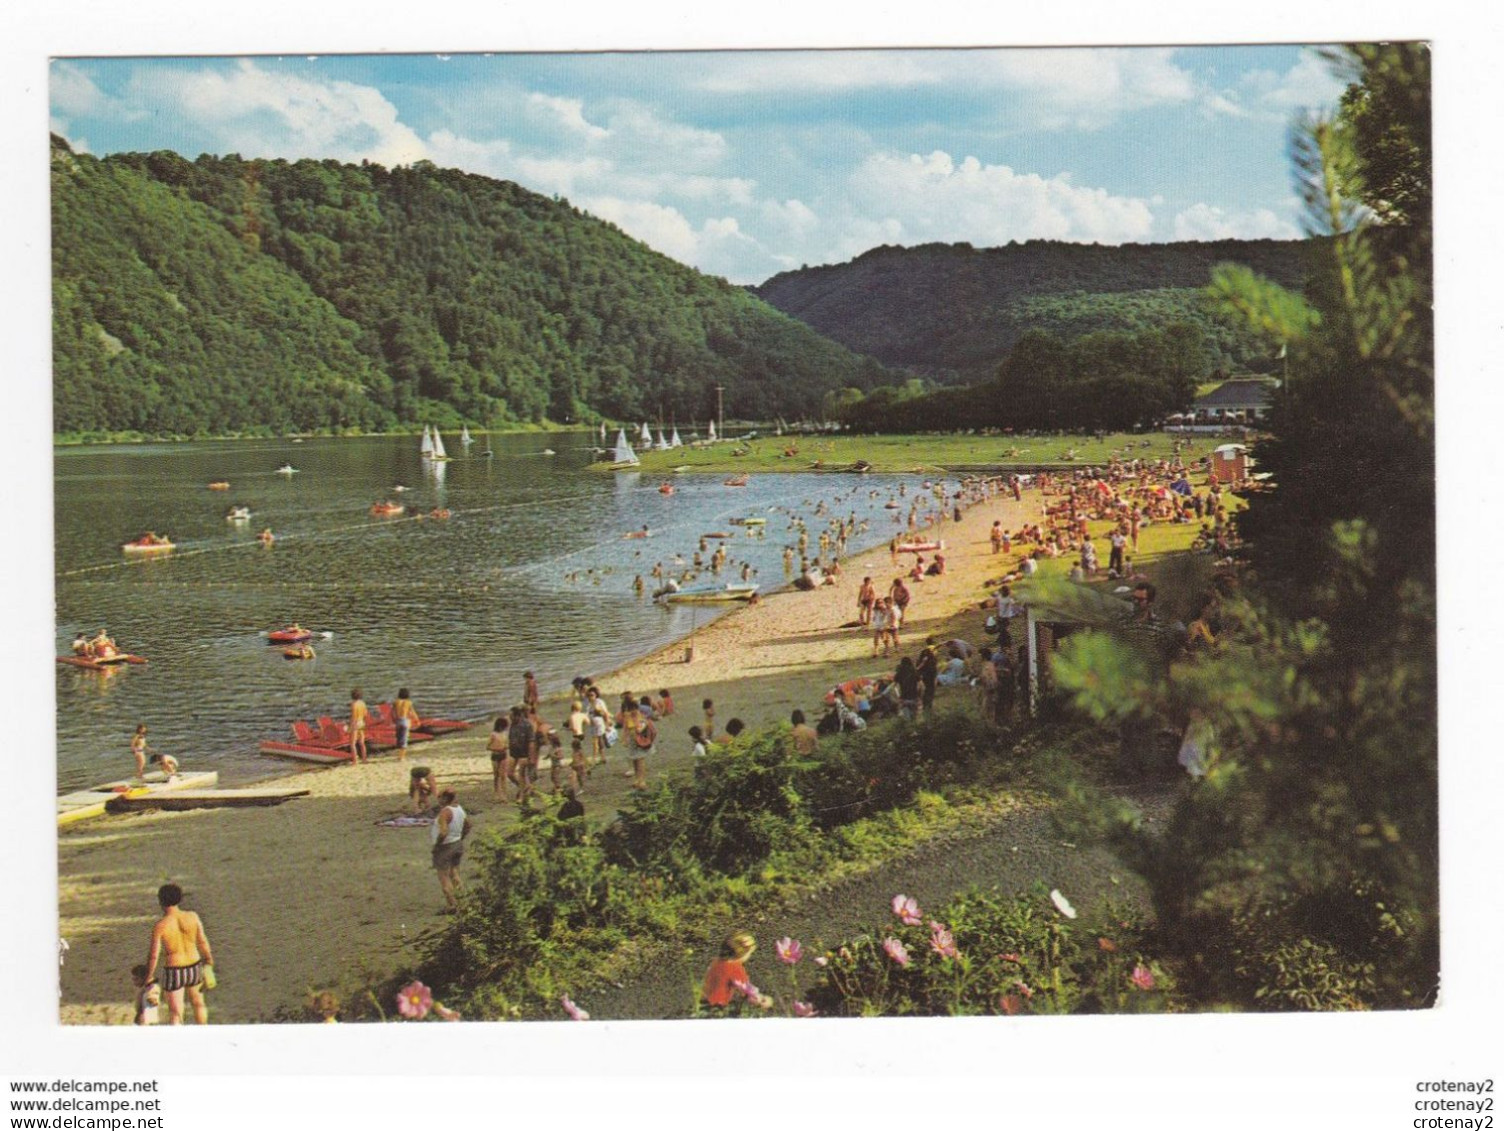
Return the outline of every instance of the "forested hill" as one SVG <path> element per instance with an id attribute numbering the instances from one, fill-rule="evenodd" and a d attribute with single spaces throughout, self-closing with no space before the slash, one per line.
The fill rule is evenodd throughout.
<path id="1" fill-rule="evenodd" d="M 1292 289 L 1300 290 L 1308 244 L 1304 241 L 1229 241 L 1109 246 L 1040 241 L 982 250 L 967 244 L 876 248 L 845 264 L 780 273 L 751 290 L 760 297 L 836 341 L 891 366 L 906 367 L 934 376 L 972 381 L 990 378 L 1025 329 L 1043 330 L 1065 340 L 1101 330 L 1135 333 L 1173 322 L 1191 322 L 1203 331 L 1213 367 L 1260 368 L 1269 348 L 1246 329 L 1233 329 L 1205 312 L 1201 292 L 1218 262 L 1239 262 Z"/>
<path id="2" fill-rule="evenodd" d="M 370 429 L 418 422 L 500 424 L 517 421 L 705 419 L 715 406 L 714 385 L 723 384 L 726 415 L 761 418 L 813 415 L 827 391 L 850 385 L 866 389 L 897 378 L 734 286 L 674 262 L 575 208 L 508 183 L 421 163 L 408 167 L 201 157 L 192 162 L 170 152 L 92 158 L 53 138 L 54 428 L 61 433 L 121 431 L 174 434 L 354 427 Z"/>

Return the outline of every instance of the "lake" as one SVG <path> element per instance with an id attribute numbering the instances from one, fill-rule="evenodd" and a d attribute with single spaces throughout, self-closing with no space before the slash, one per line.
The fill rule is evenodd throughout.
<path id="1" fill-rule="evenodd" d="M 731 580 L 750 562 L 765 590 L 785 584 L 781 549 L 795 539 L 791 515 L 808 522 L 811 559 L 830 515 L 870 520 L 870 529 L 848 541 L 847 554 L 887 541 L 898 529 L 885 505 L 903 477 L 817 474 L 753 475 L 747 488 L 726 488 L 720 475 L 675 475 L 673 496 L 661 495 L 657 476 L 591 471 L 593 436 L 583 433 L 482 436 L 466 455 L 452 436 L 448 464 L 425 465 L 415 436 L 72 447 L 55 449 L 56 655 L 66 655 L 74 633 L 106 627 L 123 650 L 148 657 L 150 664 L 102 674 L 57 664 L 58 785 L 63 792 L 131 773 L 129 739 L 137 722 L 147 722 L 152 748 L 176 754 L 186 768 L 219 770 L 224 783 L 251 781 L 298 767 L 257 753 L 261 740 L 289 738 L 293 719 L 345 715 L 351 687 L 361 686 L 369 703 L 392 699 L 406 685 L 422 714 L 475 719 L 520 700 L 523 670 L 534 670 L 546 694 L 565 688 L 576 674 L 602 675 L 724 613 L 723 608 L 659 607 L 632 589 L 638 573 L 651 593 L 653 562 L 692 557 L 702 533 L 727 530 Z M 289 662 L 264 635 L 295 620 L 321 633 L 315 661 Z M 172 537 L 177 549 L 157 558 L 128 557 L 120 546 L 148 529 Z M 448 520 L 371 517 L 370 505 L 387 498 L 425 512 L 448 507 Z M 763 538 L 728 522 L 734 516 L 766 517 Z M 252 509 L 248 524 L 225 520 L 232 504 Z M 653 533 L 647 541 L 623 538 L 645 524 Z M 277 537 L 270 548 L 255 539 L 268 526 Z M 207 489 L 219 479 L 232 484 L 228 492 Z M 292 477 L 275 473 L 285 463 L 299 469 Z"/>

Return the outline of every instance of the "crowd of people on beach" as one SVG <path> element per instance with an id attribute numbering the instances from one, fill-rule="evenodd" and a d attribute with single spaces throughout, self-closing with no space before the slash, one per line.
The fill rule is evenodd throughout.
<path id="1" fill-rule="evenodd" d="M 1208 476 L 1198 491 L 1178 448 L 1165 460 L 1115 459 L 1105 467 L 1041 473 L 966 477 L 955 483 L 896 484 L 883 506 L 900 530 L 888 544 L 892 577 L 865 574 L 855 589 L 855 617 L 842 627 L 871 640 L 870 658 L 893 659 L 893 669 L 854 677 L 824 691 L 822 705 L 790 711 L 786 741 L 791 755 L 815 756 L 822 739 L 893 717 L 917 718 L 933 711 L 942 687 L 961 691 L 989 722 L 1006 726 L 1030 703 L 1032 670 L 1041 662 L 1017 628 L 1024 610 L 1013 589 L 1048 560 L 1066 558 L 1071 580 L 1121 580 L 1137 621 L 1156 621 L 1155 585 L 1134 567 L 1143 530 L 1155 524 L 1201 524 L 1194 548 L 1225 558 L 1237 548 L 1226 496 L 1236 485 Z M 485 746 L 491 762 L 491 800 L 530 813 L 550 810 L 569 826 L 582 831 L 586 798 L 601 792 L 601 774 L 619 774 L 634 792 L 649 789 L 649 774 L 666 749 L 696 758 L 737 741 L 746 729 L 739 717 L 718 724 L 716 703 L 704 698 L 695 721 L 686 727 L 672 691 L 607 693 L 591 676 L 575 676 L 563 706 L 550 718 L 538 680 L 531 670 L 523 674 L 520 701 L 495 716 Z M 987 583 L 974 634 L 925 639 L 904 652 L 912 612 L 929 588 L 946 586 L 953 572 L 940 535 L 970 508 L 1000 499 L 1023 503 L 1025 490 L 1038 500 L 1038 516 L 992 523 L 985 542 L 1001 567 Z M 154 1023 L 164 1002 L 174 1023 L 190 1008 L 199 1023 L 208 1020 L 202 989 L 213 984 L 212 954 L 201 920 L 181 908 L 182 891 L 169 883 L 159 894 L 162 909 L 146 966 L 135 968 L 138 1024 Z M 458 909 L 465 844 L 476 823 L 452 786 L 439 784 L 432 766 L 412 766 L 408 779 L 408 816 L 429 824 L 431 859 L 448 912 Z M 822 527 L 790 509 L 782 557 L 787 580 L 808 579 L 819 589 L 839 584 L 849 540 L 869 529 L 868 522 L 836 510 L 860 485 L 812 507 Z M 689 557 L 676 554 L 654 563 L 647 573 L 657 589 L 735 570 L 744 582 L 757 576 L 751 562 L 738 562 L 722 541 L 702 537 Z M 706 976 L 701 996 L 709 1007 L 725 1006 L 757 943 L 749 934 L 731 934 Z M 366 763 L 371 711 L 358 687 L 352 690 L 347 728 L 350 765 Z M 1187 652 L 1216 646 L 1218 597 L 1209 592 L 1183 635 Z M 421 719 L 405 686 L 392 704 L 397 758 L 406 759 L 410 734 Z M 149 751 L 143 722 L 130 742 L 138 779 L 154 760 L 169 774 L 178 772 L 175 759 Z M 115 646 L 102 631 L 99 637 L 74 641 L 78 655 L 103 655 Z M 1181 760 L 1194 772 L 1195 749 Z M 155 969 L 165 955 L 166 965 L 160 982 Z M 761 522 L 747 533 L 763 538 Z"/>

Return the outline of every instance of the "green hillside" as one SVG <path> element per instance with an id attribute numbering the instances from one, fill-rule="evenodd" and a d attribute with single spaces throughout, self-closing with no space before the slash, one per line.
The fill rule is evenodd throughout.
<path id="1" fill-rule="evenodd" d="M 880 247 L 844 264 L 781 273 L 751 291 L 834 340 L 883 362 L 945 380 L 975 381 L 989 379 L 1025 331 L 1043 331 L 1066 340 L 1102 330 L 1133 334 L 1186 322 L 1201 330 L 1213 368 L 1263 369 L 1269 348 L 1248 330 L 1230 327 L 1209 315 L 1201 294 L 1218 262 L 1237 262 L 1298 291 L 1305 275 L 1305 241 L 1231 241 L 1109 247 L 1040 240 L 981 250 L 966 244 L 932 244 L 912 248 Z"/>
<path id="2" fill-rule="evenodd" d="M 60 433 L 130 431 L 171 434 L 354 427 L 369 429 L 427 421 L 492 425 L 550 420 L 706 418 L 722 385 L 727 416 L 811 415 L 831 389 L 887 384 L 895 376 L 724 281 L 676 263 L 569 205 L 507 183 L 420 163 L 411 167 L 184 157 L 168 152 L 94 158 L 53 139 L 54 368 L 55 428 Z"/>

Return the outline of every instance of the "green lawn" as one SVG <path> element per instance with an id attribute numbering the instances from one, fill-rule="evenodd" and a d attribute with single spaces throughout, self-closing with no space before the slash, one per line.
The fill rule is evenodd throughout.
<path id="1" fill-rule="evenodd" d="M 1157 458 L 1171 454 L 1173 438 L 1161 432 L 1142 435 L 1112 434 L 1101 440 L 1089 436 L 913 435 L 845 435 L 800 437 L 763 435 L 751 442 L 723 441 L 709 447 L 638 452 L 643 472 L 664 473 L 676 470 L 723 473 L 808 471 L 818 464 L 826 470 L 842 470 L 863 459 L 877 472 L 941 472 L 952 468 L 1062 466 L 1104 464 L 1114 455 L 1136 458 Z M 1193 455 L 1205 455 L 1219 442 L 1210 437 L 1193 437 Z M 595 466 L 608 471 L 611 465 L 603 463 Z"/>

